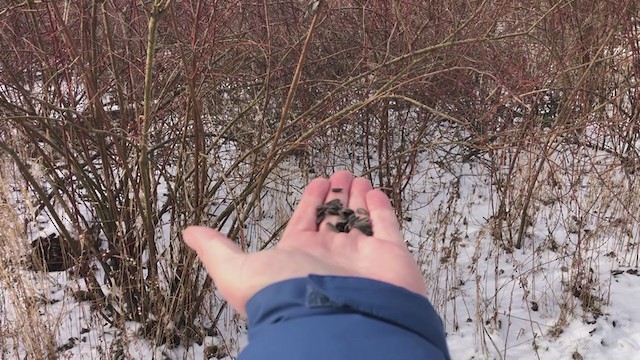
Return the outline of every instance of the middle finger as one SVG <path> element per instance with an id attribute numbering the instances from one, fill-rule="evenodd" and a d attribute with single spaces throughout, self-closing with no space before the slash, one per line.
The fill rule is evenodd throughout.
<path id="1" fill-rule="evenodd" d="M 349 202 L 349 196 L 353 179 L 353 175 L 347 171 L 341 171 L 333 174 L 330 178 L 330 189 L 325 200 L 325 204 L 329 204 L 333 209 L 347 207 Z M 335 224 L 337 216 L 333 215 L 331 209 L 325 209 L 323 218 L 319 226 L 319 231 L 325 232 L 328 231 L 333 231 L 328 223 Z M 338 201 L 340 205 L 335 204 Z"/>

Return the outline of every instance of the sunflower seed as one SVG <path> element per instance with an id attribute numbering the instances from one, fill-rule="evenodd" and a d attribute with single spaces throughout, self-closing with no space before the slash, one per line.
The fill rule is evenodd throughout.
<path id="1" fill-rule="evenodd" d="M 347 219 L 352 216 L 354 215 L 354 211 L 350 209 L 346 208 L 342 208 L 341 210 L 340 208 L 338 215 L 339 215 L 344 218 Z"/>
<path id="2" fill-rule="evenodd" d="M 373 232 L 370 225 L 368 224 L 356 224 L 355 228 L 359 230 L 364 234 L 368 236 L 372 236 L 373 234 Z"/>
<path id="3" fill-rule="evenodd" d="M 334 199 L 330 201 L 326 203 L 325 202 L 325 206 L 330 207 L 335 207 L 342 208 L 343 206 L 342 201 L 338 199 Z"/>
<path id="4" fill-rule="evenodd" d="M 348 232 L 347 224 L 348 223 L 344 221 L 340 221 L 335 224 L 336 229 L 340 232 Z"/>
<path id="5" fill-rule="evenodd" d="M 340 232 L 336 226 L 337 225 L 335 225 L 331 223 L 326 223 L 327 227 L 331 229 L 332 231 L 336 232 Z"/>

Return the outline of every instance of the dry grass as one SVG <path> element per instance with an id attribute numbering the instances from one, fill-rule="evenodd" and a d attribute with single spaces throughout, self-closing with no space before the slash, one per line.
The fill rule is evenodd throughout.
<path id="1" fill-rule="evenodd" d="M 41 304 L 47 301 L 49 285 L 46 275 L 31 273 L 25 270 L 23 260 L 27 256 L 23 229 L 13 201 L 8 199 L 14 178 L 7 174 L 8 167 L 5 162 L 0 170 L 0 187 L 2 195 L 0 203 L 0 244 L 0 291 L 2 295 L 0 299 L 0 343 L 4 356 L 15 357 L 33 356 L 42 359 L 56 359 L 56 319 L 46 318 L 41 317 L 39 312 Z"/>

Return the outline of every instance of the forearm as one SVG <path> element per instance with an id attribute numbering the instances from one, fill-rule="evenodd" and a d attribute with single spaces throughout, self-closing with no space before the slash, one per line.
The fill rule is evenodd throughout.
<path id="1" fill-rule="evenodd" d="M 442 322 L 426 298 L 390 284 L 362 278 L 311 275 L 307 278 L 293 279 L 274 284 L 260 291 L 248 302 L 247 309 L 249 324 L 249 344 L 240 355 L 240 360 L 269 359 L 380 359 L 449 359 Z"/>

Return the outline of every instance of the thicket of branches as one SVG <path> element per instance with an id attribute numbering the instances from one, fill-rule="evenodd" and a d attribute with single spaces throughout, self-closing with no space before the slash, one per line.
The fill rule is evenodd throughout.
<path id="1" fill-rule="evenodd" d="M 283 163 L 295 162 L 304 176 L 325 175 L 337 167 L 350 167 L 389 192 L 401 217 L 404 189 L 424 152 L 441 168 L 453 168 L 462 163 L 481 162 L 491 171 L 499 204 L 494 215 L 495 236 L 506 251 L 522 247 L 533 194 L 550 154 L 562 145 L 608 152 L 629 172 L 638 167 L 638 100 L 636 75 L 640 68 L 638 9 L 635 1 L 483 1 L 333 0 L 324 2 L 316 14 L 307 14 L 307 4 L 296 1 L 247 1 L 155 0 L 148 3 L 124 0 L 56 1 L 9 0 L 0 11 L 0 143 L 4 158 L 16 166 L 36 201 L 28 217 L 49 216 L 59 232 L 65 268 L 73 266 L 87 282 L 86 292 L 104 318 L 118 327 L 131 320 L 143 323 L 145 332 L 161 343 L 187 343 L 207 333 L 199 319 L 213 287 L 189 250 L 179 241 L 181 228 L 198 222 L 223 229 L 249 249 L 262 248 L 276 240 L 285 223 L 283 219 L 259 239 L 247 239 L 246 223 L 258 215 Z M 534 158 L 524 189 L 512 186 L 523 155 Z M 218 302 L 208 326 L 214 328 L 225 306 Z"/>

